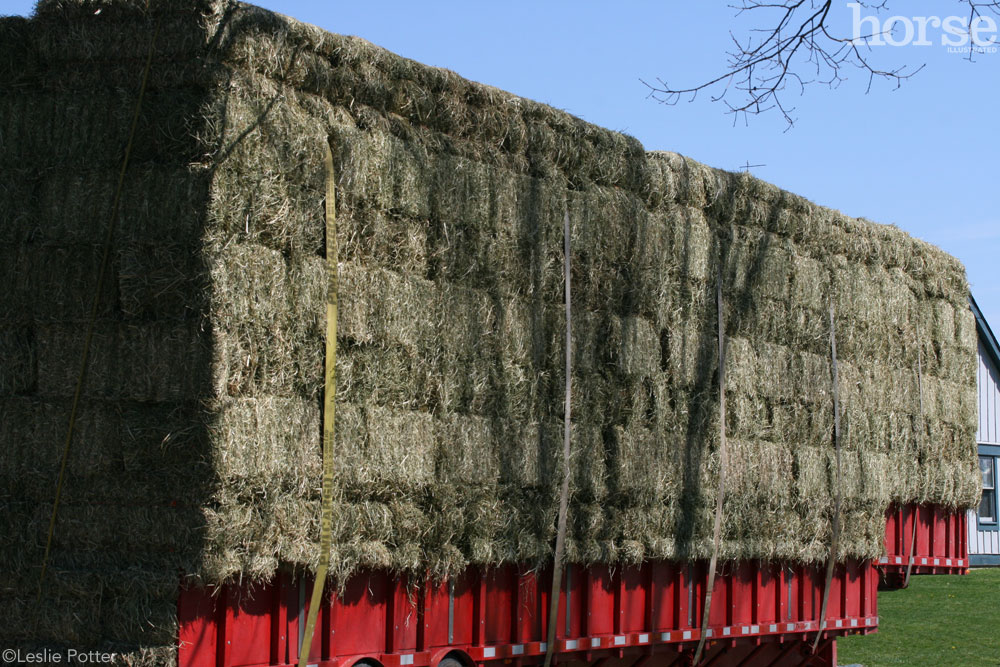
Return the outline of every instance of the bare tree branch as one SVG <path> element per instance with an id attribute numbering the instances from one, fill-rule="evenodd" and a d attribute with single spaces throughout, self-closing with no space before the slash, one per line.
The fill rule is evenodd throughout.
<path id="1" fill-rule="evenodd" d="M 897 88 L 922 69 L 924 65 L 883 68 L 873 62 L 871 44 L 880 42 L 887 32 L 856 35 L 841 34 L 830 27 L 830 16 L 834 0 L 740 0 L 740 4 L 732 6 L 738 16 L 754 11 L 771 18 L 766 28 L 753 28 L 743 41 L 730 32 L 733 48 L 728 54 L 727 71 L 708 81 L 691 87 L 674 87 L 661 78 L 654 83 L 643 82 L 650 90 L 649 96 L 665 104 L 673 105 L 684 99 L 693 101 L 700 92 L 712 90 L 711 101 L 722 101 L 735 120 L 775 110 L 781 114 L 790 128 L 794 123 L 794 107 L 788 106 L 784 100 L 790 89 L 802 95 L 809 84 L 820 83 L 835 89 L 846 79 L 844 69 L 858 69 L 868 77 L 866 92 L 870 92 L 876 80 L 887 80 Z M 957 0 L 970 8 L 969 28 L 971 33 L 973 21 L 987 13 L 1000 16 L 1000 0 Z M 863 7 L 878 13 L 887 10 L 891 0 L 855 0 Z M 737 103 L 729 102 L 735 91 L 741 98 Z M 973 44 L 969 54 L 970 60 L 975 49 Z"/>
<path id="2" fill-rule="evenodd" d="M 1000 16 L 1000 2 L 993 0 L 983 2 L 978 0 L 961 0 L 969 5 L 969 32 L 971 38 L 973 30 L 973 25 L 977 18 L 984 16 L 984 13 Z M 974 62 L 973 56 L 976 50 L 976 45 L 973 38 L 970 42 L 969 54 L 966 59 L 970 62 Z"/>

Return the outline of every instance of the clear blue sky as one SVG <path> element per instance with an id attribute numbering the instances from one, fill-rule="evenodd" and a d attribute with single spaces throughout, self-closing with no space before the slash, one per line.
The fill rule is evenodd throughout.
<path id="1" fill-rule="evenodd" d="M 346 3 L 321 1 L 267 0 L 257 3 L 337 33 L 357 35 L 397 53 L 563 109 L 596 124 L 635 136 L 650 150 L 672 150 L 717 167 L 733 169 L 745 163 L 767 165 L 752 170 L 758 176 L 821 204 L 883 223 L 891 223 L 958 256 L 967 266 L 974 295 L 995 329 L 1000 330 L 1000 217 L 996 169 L 991 157 L 997 149 L 996 118 L 1000 104 L 1000 54 L 979 56 L 974 64 L 938 45 L 939 31 L 929 30 L 934 46 L 879 47 L 872 55 L 878 65 L 927 64 L 924 70 L 898 90 L 880 82 L 866 95 L 867 78 L 855 70 L 837 91 L 815 85 L 795 100 L 797 124 L 789 132 L 780 116 L 750 118 L 749 126 L 738 124 L 707 96 L 669 108 L 652 101 L 640 80 L 662 77 L 679 84 L 700 82 L 723 71 L 730 29 L 744 35 L 747 22 L 735 20 L 727 0 L 600 3 L 584 0 L 482 2 L 448 1 L 423 3 L 381 0 Z M 909 17 L 962 15 L 958 1 L 891 0 L 890 8 Z M 849 28 L 852 15 L 846 0 L 839 0 L 833 19 Z M 9 0 L 4 12 L 30 14 L 31 1 Z"/>

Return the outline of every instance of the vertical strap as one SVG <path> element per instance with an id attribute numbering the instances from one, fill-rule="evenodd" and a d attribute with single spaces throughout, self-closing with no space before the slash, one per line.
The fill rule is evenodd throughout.
<path id="1" fill-rule="evenodd" d="M 922 348 L 919 323 L 917 332 L 918 346 L 918 364 L 917 371 L 919 406 L 919 418 L 916 441 L 918 458 L 923 448 L 923 439 L 925 426 L 924 415 L 924 408 L 922 388 Z M 915 558 L 915 545 L 919 515 L 919 506 L 915 504 L 913 511 L 913 522 L 910 541 L 909 554 L 903 588 L 907 588 L 909 584 L 912 568 Z"/>
<path id="2" fill-rule="evenodd" d="M 326 270 L 328 283 L 327 296 L 327 322 L 323 430 L 322 454 L 323 460 L 322 506 L 321 515 L 320 556 L 315 579 L 298 663 L 299 667 L 306 667 L 328 570 L 331 545 L 332 503 L 333 487 L 333 453 L 335 438 L 336 359 L 338 279 L 338 256 L 337 229 L 335 213 L 335 183 L 332 152 L 328 143 L 325 148 L 326 194 Z"/>
<path id="3" fill-rule="evenodd" d="M 834 494 L 834 509 L 830 555 L 828 560 L 818 630 L 812 647 L 813 653 L 817 652 L 823 632 L 826 627 L 826 617 L 833 574 L 839 549 L 842 477 L 841 458 L 841 439 L 839 393 L 839 379 L 837 355 L 834 308 L 831 300 L 830 307 L 830 335 L 832 379 L 832 391 L 834 414 L 834 439 L 836 470 L 836 476 Z"/>
<path id="4" fill-rule="evenodd" d="M 565 351 L 565 395 L 564 418 L 563 463 L 563 477 L 560 492 L 554 560 L 545 658 L 543 667 L 550 667 L 555 644 L 559 605 L 568 508 L 569 486 L 571 474 L 570 461 L 572 374 L 572 333 L 570 239 L 571 235 L 570 220 L 567 207 L 564 217 L 564 267 L 566 328 Z"/>
<path id="5" fill-rule="evenodd" d="M 111 213 L 104 241 L 103 253 L 93 300 L 91 306 L 77 381 L 74 393 L 61 461 L 55 496 L 47 532 L 46 544 L 40 571 L 36 601 L 36 624 L 37 622 L 37 605 L 41 602 L 44 583 L 67 466 L 68 459 L 84 383 L 89 363 L 89 355 L 92 343 L 101 296 L 106 279 L 113 246 L 114 232 L 122 195 L 125 176 L 132 152 L 138 120 L 149 77 L 156 42 L 160 28 L 160 18 L 158 18 L 151 38 L 123 158 L 119 172 Z"/>
<path id="6" fill-rule="evenodd" d="M 702 656 L 707 636 L 720 542 L 725 488 L 725 475 L 728 462 L 726 424 L 725 361 L 725 332 L 724 307 L 722 289 L 722 271 L 720 262 L 717 279 L 718 345 L 719 366 L 718 371 L 720 411 L 719 481 L 717 494 L 713 533 L 713 549 L 708 572 L 704 608 L 699 641 L 693 660 L 693 665 L 699 665 Z"/>

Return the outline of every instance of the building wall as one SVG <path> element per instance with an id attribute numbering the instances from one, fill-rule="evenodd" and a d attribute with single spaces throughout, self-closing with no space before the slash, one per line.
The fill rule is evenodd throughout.
<path id="1" fill-rule="evenodd" d="M 977 381 L 979 400 L 979 426 L 977 436 L 977 442 L 981 444 L 1000 444 L 1000 399 L 1000 372 L 994 363 L 982 340 L 979 341 L 979 360 L 977 376 Z"/>
<path id="2" fill-rule="evenodd" d="M 969 536 L 968 547 L 970 556 L 975 555 L 995 555 L 1000 556 L 1000 532 L 979 530 L 975 510 L 970 510 L 970 516 L 968 524 Z"/>
<path id="3" fill-rule="evenodd" d="M 994 473 L 1000 478 L 1000 370 L 981 338 L 979 344 L 977 382 L 979 401 L 979 423 L 977 437 L 980 455 L 991 457 Z M 995 525 L 991 526 L 980 524 L 977 510 L 971 510 L 968 523 L 968 543 L 970 558 L 973 565 L 1000 565 L 1000 532 Z"/>

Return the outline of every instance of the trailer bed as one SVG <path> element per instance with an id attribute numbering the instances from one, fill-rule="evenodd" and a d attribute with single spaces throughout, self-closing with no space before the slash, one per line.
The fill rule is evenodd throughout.
<path id="1" fill-rule="evenodd" d="M 309 655 L 309 664 L 348 667 L 360 662 L 385 667 L 438 667 L 446 657 L 465 665 L 540 664 L 545 654 L 551 571 L 511 566 L 485 570 L 473 568 L 448 581 L 414 581 L 377 571 L 358 573 L 347 582 L 342 596 L 326 595 Z M 836 665 L 835 637 L 876 631 L 878 572 L 871 562 L 852 562 L 837 568 L 831 584 L 826 631 L 815 656 L 810 649 L 817 631 L 824 584 L 823 568 L 791 567 L 750 562 L 723 569 L 715 581 L 704 665 Z M 660 667 L 689 662 L 699 639 L 708 565 L 649 562 L 634 567 L 570 566 L 564 576 L 554 658 L 559 663 Z M 297 663 L 311 582 L 284 573 L 267 585 L 184 589 L 179 600 L 180 633 L 179 662 L 180 667 L 211 667 L 289 665 Z"/>

